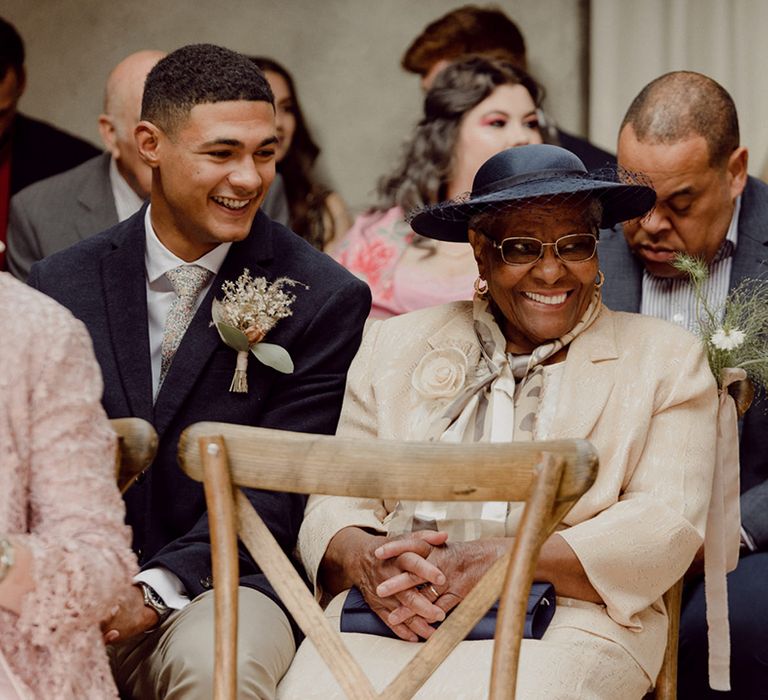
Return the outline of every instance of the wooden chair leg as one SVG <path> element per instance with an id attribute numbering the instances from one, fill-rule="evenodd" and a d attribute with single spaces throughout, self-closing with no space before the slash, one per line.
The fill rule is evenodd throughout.
<path id="1" fill-rule="evenodd" d="M 520 591 L 529 592 L 531 585 L 538 554 L 543 541 L 539 539 L 539 533 L 545 532 L 549 526 L 564 464 L 550 455 L 544 455 L 528 502 L 526 506 L 510 560 L 500 602 L 491 676 L 489 700 L 515 700 L 519 656 L 526 613 L 527 595 L 521 595 Z"/>
<path id="2" fill-rule="evenodd" d="M 212 545 L 212 564 L 214 587 L 215 625 L 214 700 L 235 700 L 237 689 L 237 647 L 239 574 L 236 513 L 226 448 L 222 437 L 200 439 L 199 444 L 204 474 L 204 486 L 208 509 L 210 534 Z"/>
<path id="3" fill-rule="evenodd" d="M 657 680 L 654 692 L 652 696 L 655 700 L 676 700 L 677 694 L 677 667 L 679 632 L 682 592 L 683 583 L 681 579 L 663 596 L 667 610 L 669 623 L 667 643 L 662 667 Z"/>
<path id="4" fill-rule="evenodd" d="M 239 492 L 236 496 L 241 539 L 251 553 L 298 624 L 313 642 L 318 653 L 324 659 L 349 700 L 375 700 L 379 697 L 370 682 L 314 599 L 311 593 L 287 559 L 264 522 L 243 493 Z"/>

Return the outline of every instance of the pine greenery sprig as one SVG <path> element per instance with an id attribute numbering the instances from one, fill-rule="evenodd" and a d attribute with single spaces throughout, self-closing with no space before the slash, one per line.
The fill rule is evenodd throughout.
<path id="1" fill-rule="evenodd" d="M 712 308 L 706 299 L 706 285 L 709 275 L 708 266 L 701 259 L 685 254 L 679 254 L 672 265 L 689 276 L 697 303 L 698 331 L 704 343 L 710 367 L 716 379 L 720 382 L 721 372 L 726 367 L 742 367 L 754 383 L 764 388 L 768 386 L 768 281 L 748 279 L 729 292 L 722 307 Z"/>

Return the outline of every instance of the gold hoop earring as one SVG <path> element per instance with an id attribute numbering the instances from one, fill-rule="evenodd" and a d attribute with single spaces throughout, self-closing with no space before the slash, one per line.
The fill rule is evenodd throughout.
<path id="1" fill-rule="evenodd" d="M 479 297 L 483 299 L 487 297 L 488 293 L 488 282 L 479 275 L 474 282 L 474 290 Z"/>
<path id="2" fill-rule="evenodd" d="M 595 282 L 595 288 L 596 290 L 600 290 L 603 286 L 605 281 L 605 276 L 602 270 L 598 270 L 598 275 Z"/>

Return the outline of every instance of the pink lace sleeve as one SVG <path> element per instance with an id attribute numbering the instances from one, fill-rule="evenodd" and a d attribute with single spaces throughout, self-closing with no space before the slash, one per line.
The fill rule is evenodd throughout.
<path id="1" fill-rule="evenodd" d="M 101 405 L 102 383 L 89 336 L 82 324 L 55 308 L 45 313 L 45 328 L 30 341 L 27 371 L 30 429 L 29 433 L 28 534 L 16 535 L 33 552 L 35 589 L 25 596 L 16 630 L 33 644 L 48 647 L 62 645 L 77 659 L 77 643 L 92 644 L 87 635 L 70 635 L 74 631 L 96 627 L 115 603 L 123 587 L 129 586 L 137 565 L 130 549 L 130 530 L 124 523 L 124 506 L 116 487 L 114 476 L 114 437 Z"/>

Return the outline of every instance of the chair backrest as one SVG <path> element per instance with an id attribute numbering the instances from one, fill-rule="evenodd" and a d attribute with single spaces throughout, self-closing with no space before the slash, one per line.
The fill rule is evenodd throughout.
<path id="1" fill-rule="evenodd" d="M 153 462 L 158 446 L 158 438 L 154 427 L 144 419 L 129 417 L 110 420 L 112 428 L 118 437 L 118 445 L 115 466 L 115 475 L 120 493 L 124 494 L 146 468 Z"/>
<path id="2" fill-rule="evenodd" d="M 237 570 L 237 522 L 241 539 L 305 634 L 309 637 L 350 699 L 409 699 L 487 611 L 494 601 L 500 598 L 491 684 L 491 698 L 513 698 L 527 597 L 540 547 L 577 499 L 592 485 L 597 471 L 597 456 L 590 443 L 580 440 L 535 443 L 453 444 L 351 439 L 215 423 L 198 423 L 185 430 L 179 442 L 179 461 L 186 474 L 204 484 L 211 531 L 216 623 L 215 699 L 230 700 L 236 695 Z M 527 501 L 512 552 L 496 562 L 405 668 L 379 695 L 371 684 L 245 495 L 237 486 L 297 493 L 414 500 L 459 501 Z"/>

